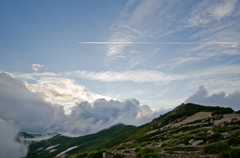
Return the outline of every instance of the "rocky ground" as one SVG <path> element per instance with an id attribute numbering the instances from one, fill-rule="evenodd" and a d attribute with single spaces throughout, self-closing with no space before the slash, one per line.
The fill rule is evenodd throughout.
<path id="1" fill-rule="evenodd" d="M 231 147 L 237 148 L 240 144 L 240 114 L 233 113 L 233 114 L 218 115 L 212 116 L 212 112 L 198 112 L 193 115 L 186 118 L 176 123 L 172 123 L 157 129 L 147 132 L 143 137 L 147 138 L 143 142 L 135 140 L 118 145 L 115 149 L 110 151 L 112 153 L 120 153 L 126 157 L 132 158 L 135 157 L 147 157 L 138 153 L 148 148 L 153 150 L 149 153 L 155 153 L 154 156 L 148 156 L 151 157 L 157 157 L 170 158 L 181 157 L 185 158 L 206 157 L 210 158 L 221 157 L 221 154 L 224 154 L 224 148 L 223 151 L 206 152 L 207 145 L 217 143 L 224 143 Z M 231 143 L 232 139 L 235 139 L 235 144 Z"/>

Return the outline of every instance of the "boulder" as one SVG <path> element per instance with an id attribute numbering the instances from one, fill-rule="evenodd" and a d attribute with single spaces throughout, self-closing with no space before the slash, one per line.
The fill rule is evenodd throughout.
<path id="1" fill-rule="evenodd" d="M 194 141 L 194 139 L 190 139 L 192 140 L 189 140 L 189 144 L 192 144 Z"/>
<path id="2" fill-rule="evenodd" d="M 191 143 L 193 144 L 191 145 L 196 146 L 200 144 L 203 143 L 203 140 L 198 140 Z"/>
<path id="3" fill-rule="evenodd" d="M 215 132 L 213 130 L 209 130 L 208 129 L 207 134 L 213 134 Z"/>
<path id="4" fill-rule="evenodd" d="M 102 157 L 103 158 L 113 158 L 113 155 L 105 152 L 103 152 Z"/>
<path id="5" fill-rule="evenodd" d="M 227 132 L 223 132 L 225 133 L 221 133 L 221 134 L 224 138 L 225 139 L 229 138 L 230 136 L 231 135 Z"/>

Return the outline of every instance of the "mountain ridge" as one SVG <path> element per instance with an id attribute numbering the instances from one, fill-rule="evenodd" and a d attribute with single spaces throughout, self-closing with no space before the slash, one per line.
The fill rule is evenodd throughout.
<path id="1" fill-rule="evenodd" d="M 56 155 L 70 147 L 78 145 L 78 147 L 71 151 L 67 152 L 68 157 L 101 157 L 105 154 L 110 152 L 110 157 L 116 154 L 127 157 L 146 157 L 145 148 L 151 148 L 151 154 L 147 156 L 148 157 L 152 157 L 154 155 L 160 157 L 183 156 L 180 154 L 178 155 L 175 150 L 185 150 L 181 151 L 183 155 L 190 151 L 192 155 L 201 156 L 208 153 L 203 152 L 204 145 L 208 145 L 209 143 L 228 142 L 230 137 L 234 137 L 239 143 L 234 143 L 240 146 L 240 137 L 235 137 L 236 133 L 240 132 L 240 114 L 236 114 L 231 108 L 204 106 L 192 103 L 182 104 L 171 111 L 154 119 L 150 122 L 141 126 L 137 127 L 118 124 L 107 129 L 100 131 L 95 134 L 88 135 L 72 139 L 70 138 L 56 136 L 48 140 L 31 144 L 29 149 L 30 151 L 27 157 L 52 157 Z M 57 145 L 59 142 L 60 144 L 53 153 L 48 153 L 44 150 L 50 145 Z M 191 117 L 198 117 L 191 120 L 187 122 L 185 121 Z M 231 143 L 227 145 L 230 146 L 228 154 L 230 155 L 230 149 L 232 149 Z M 43 148 L 42 153 L 37 149 Z M 214 153 L 214 156 L 219 156 L 218 153 Z M 228 135 L 228 139 L 225 139 L 226 135 Z M 65 141 L 58 141 L 58 139 L 63 140 Z M 197 118 L 201 115 L 200 119 Z"/>

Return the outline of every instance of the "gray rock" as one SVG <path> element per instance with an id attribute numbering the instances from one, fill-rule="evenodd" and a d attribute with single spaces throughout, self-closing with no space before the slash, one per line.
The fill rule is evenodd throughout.
<path id="1" fill-rule="evenodd" d="M 191 143 L 193 144 L 191 145 L 196 146 L 200 144 L 203 143 L 203 140 L 198 140 Z"/>
<path id="2" fill-rule="evenodd" d="M 207 134 L 213 134 L 215 132 L 213 130 L 209 130 L 208 129 Z"/>
<path id="3" fill-rule="evenodd" d="M 105 158 L 113 158 L 113 155 L 105 152 L 103 152 L 102 157 Z"/>
<path id="4" fill-rule="evenodd" d="M 194 139 L 190 139 L 192 140 L 189 140 L 189 144 L 192 144 L 194 141 Z"/>
<path id="5" fill-rule="evenodd" d="M 236 118 L 232 118 L 230 122 L 230 123 L 234 123 L 238 121 L 238 119 Z"/>
<path id="6" fill-rule="evenodd" d="M 231 135 L 227 132 L 223 132 L 225 133 L 221 133 L 221 134 L 224 138 L 225 139 L 229 138 L 230 136 Z"/>

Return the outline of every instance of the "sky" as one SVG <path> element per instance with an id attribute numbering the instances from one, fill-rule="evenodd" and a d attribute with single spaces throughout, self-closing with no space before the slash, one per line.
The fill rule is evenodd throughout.
<path id="1" fill-rule="evenodd" d="M 240 0 L 146 0 L 83 0 L 79 1 L 75 0 L 46 0 L 36 1 L 26 0 L 20 1 L 16 0 L 6 1 L 2 0 L 0 4 L 0 92 L 1 96 L 0 107 L 1 119 L 4 125 L 9 121 L 17 125 L 19 129 L 31 132 L 60 132 L 70 135 L 82 135 L 95 132 L 99 129 L 121 122 L 140 125 L 184 102 L 191 102 L 205 105 L 231 107 L 235 110 L 240 110 Z M 79 124 L 80 128 L 71 127 L 70 124 Z M 35 121 L 28 121 L 36 115 Z"/>

